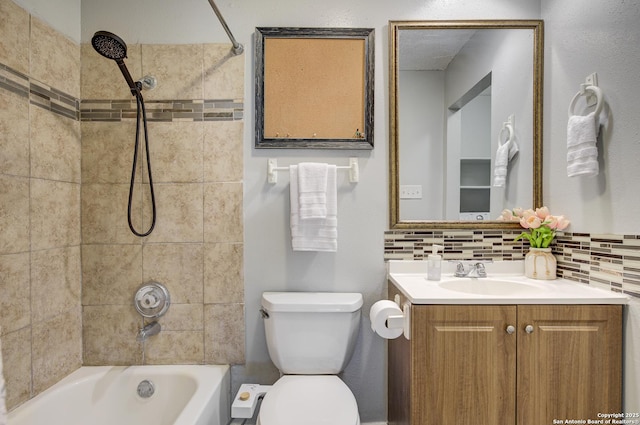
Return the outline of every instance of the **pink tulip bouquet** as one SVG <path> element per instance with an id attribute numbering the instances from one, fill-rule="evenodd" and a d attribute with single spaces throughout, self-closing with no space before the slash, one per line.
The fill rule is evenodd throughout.
<path id="1" fill-rule="evenodd" d="M 571 222 L 562 215 L 557 216 L 551 215 L 547 207 L 526 210 L 519 208 L 511 210 L 505 209 L 497 220 L 512 221 L 519 221 L 520 225 L 525 229 L 530 230 L 522 232 L 514 241 L 525 238 L 529 241 L 532 248 L 548 248 L 554 237 L 557 231 L 565 230 Z"/>

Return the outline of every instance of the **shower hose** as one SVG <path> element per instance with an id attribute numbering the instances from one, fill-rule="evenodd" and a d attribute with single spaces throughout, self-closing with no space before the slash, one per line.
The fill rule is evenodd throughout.
<path id="1" fill-rule="evenodd" d="M 154 229 L 156 222 L 156 206 L 150 159 L 149 146 L 146 112 L 141 92 L 137 91 L 133 93 L 136 97 L 137 109 L 136 132 L 134 153 L 128 200 L 128 224 L 131 231 L 138 237 L 144 237 L 149 235 Z M 151 224 L 147 231 L 143 232 L 138 232 L 135 228 L 132 222 L 132 204 L 138 155 L 140 143 L 140 132 L 141 120 L 143 125 L 145 144 L 145 149 L 150 192 L 152 207 L 152 219 Z"/>

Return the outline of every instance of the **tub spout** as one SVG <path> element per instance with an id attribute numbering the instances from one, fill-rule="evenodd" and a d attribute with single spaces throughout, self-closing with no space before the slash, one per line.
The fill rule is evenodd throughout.
<path id="1" fill-rule="evenodd" d="M 139 330 L 136 339 L 139 342 L 143 342 L 151 336 L 157 335 L 161 330 L 161 326 L 156 320 L 144 326 L 142 329 Z"/>

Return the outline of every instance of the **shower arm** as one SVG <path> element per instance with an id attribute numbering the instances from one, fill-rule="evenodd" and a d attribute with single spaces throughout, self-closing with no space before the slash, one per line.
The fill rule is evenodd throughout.
<path id="1" fill-rule="evenodd" d="M 231 41 L 233 46 L 232 51 L 234 55 L 239 55 L 243 53 L 244 49 L 242 45 L 237 42 L 226 23 L 221 13 L 216 5 L 213 0 L 208 0 L 211 6 L 218 18 L 220 22 Z"/>

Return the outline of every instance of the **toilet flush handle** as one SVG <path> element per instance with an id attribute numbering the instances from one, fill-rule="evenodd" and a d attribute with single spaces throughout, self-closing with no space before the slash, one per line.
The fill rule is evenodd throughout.
<path id="1" fill-rule="evenodd" d="M 263 319 L 268 319 L 270 317 L 268 313 L 264 308 L 260 308 L 259 310 L 261 315 Z"/>

